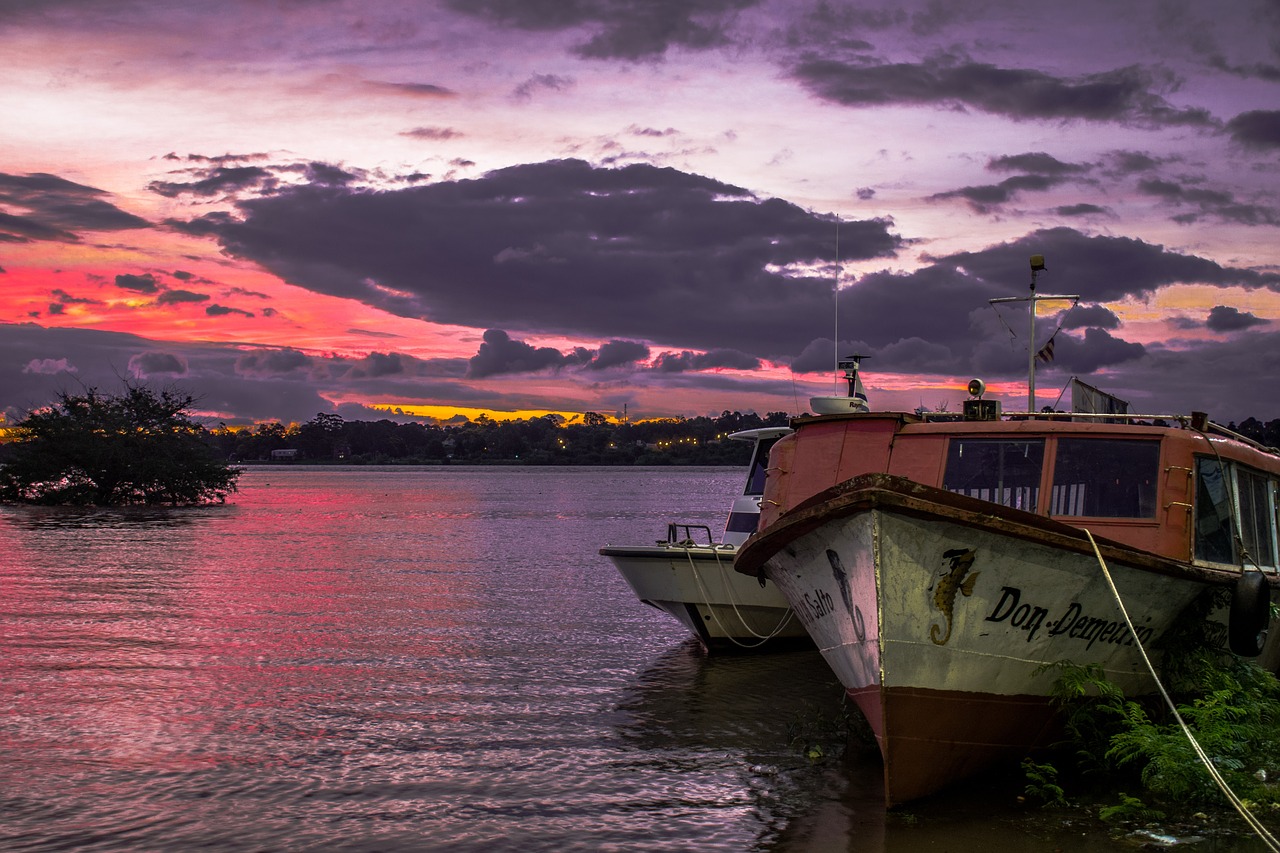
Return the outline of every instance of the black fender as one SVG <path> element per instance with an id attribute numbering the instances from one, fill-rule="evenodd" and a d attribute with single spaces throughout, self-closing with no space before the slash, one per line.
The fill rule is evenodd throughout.
<path id="1" fill-rule="evenodd" d="M 1257 657 L 1264 646 L 1271 614 L 1270 586 L 1262 572 L 1254 570 L 1245 570 L 1234 586 L 1229 617 L 1229 645 L 1232 652 L 1242 657 Z"/>

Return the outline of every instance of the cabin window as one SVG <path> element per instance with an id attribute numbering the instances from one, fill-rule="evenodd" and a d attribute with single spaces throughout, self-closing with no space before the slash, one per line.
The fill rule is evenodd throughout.
<path id="1" fill-rule="evenodd" d="M 759 514 L 746 512 L 731 512 L 728 517 L 726 527 L 726 531 L 731 533 L 752 534 L 757 531 L 759 520 Z"/>
<path id="2" fill-rule="evenodd" d="M 1234 514 L 1239 516 L 1239 545 L 1244 548 L 1252 565 L 1276 567 L 1276 524 L 1275 483 L 1264 474 L 1213 458 L 1204 457 L 1197 459 L 1196 520 L 1195 558 L 1211 562 L 1236 564 L 1245 557 L 1237 552 L 1231 521 Z"/>
<path id="3" fill-rule="evenodd" d="M 1032 512 L 1036 511 L 1043 463 L 1044 441 L 1040 439 L 967 439 L 953 438 L 949 444 L 943 487 L 949 491 Z"/>
<path id="4" fill-rule="evenodd" d="M 761 439 L 755 449 L 744 493 L 746 495 L 763 495 L 766 481 L 766 473 L 769 462 L 769 453 L 772 447 L 780 437 Z M 753 524 L 751 532 L 754 532 L 755 528 Z"/>
<path id="5" fill-rule="evenodd" d="M 1248 554 L 1258 566 L 1275 566 L 1272 495 L 1273 487 L 1269 479 L 1260 473 L 1238 467 L 1236 472 L 1238 493 L 1240 504 L 1242 542 Z"/>
<path id="6" fill-rule="evenodd" d="M 1159 469 L 1160 442 L 1088 438 L 1060 438 L 1057 443 L 1050 515 L 1114 518 L 1154 518 Z"/>
<path id="7" fill-rule="evenodd" d="M 1197 480 L 1195 506 L 1196 532 L 1195 557 L 1210 562 L 1235 563 L 1231 534 L 1231 499 L 1228 493 L 1229 486 L 1223 464 L 1217 459 L 1199 458 L 1197 462 Z"/>

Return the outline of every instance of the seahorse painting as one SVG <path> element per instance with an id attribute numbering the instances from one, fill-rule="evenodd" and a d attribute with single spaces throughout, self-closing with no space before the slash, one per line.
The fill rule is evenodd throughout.
<path id="1" fill-rule="evenodd" d="M 943 560 L 949 560 L 949 567 L 935 584 L 933 599 L 934 606 L 942 613 L 946 621 L 945 634 L 939 624 L 931 625 L 930 638 L 936 645 L 943 645 L 948 642 L 952 631 L 953 607 L 958 593 L 968 596 L 972 595 L 975 582 L 980 572 L 969 574 L 975 559 L 975 549 L 950 549 L 942 554 Z"/>
<path id="2" fill-rule="evenodd" d="M 843 602 L 850 616 L 854 617 L 854 607 L 851 594 L 849 577 L 838 554 L 833 550 L 827 549 L 826 554 L 834 576 L 838 584 Z"/>

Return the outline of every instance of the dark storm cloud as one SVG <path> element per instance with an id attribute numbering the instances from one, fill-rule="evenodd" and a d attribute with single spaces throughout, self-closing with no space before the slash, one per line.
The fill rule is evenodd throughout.
<path id="1" fill-rule="evenodd" d="M 1227 122 L 1226 129 L 1234 141 L 1244 146 L 1257 149 L 1273 149 L 1280 148 L 1280 110 L 1255 110 L 1238 115 Z"/>
<path id="2" fill-rule="evenodd" d="M 377 192 L 309 185 L 285 188 L 273 195 L 238 202 L 239 218 L 214 212 L 174 228 L 216 237 L 229 254 L 258 262 L 288 282 L 319 292 L 358 300 L 396 314 L 479 328 L 516 329 L 600 339 L 624 339 L 694 349 L 734 348 L 762 357 L 787 356 L 812 336 L 812 323 L 830 313 L 831 281 L 818 275 L 787 272 L 833 258 L 835 222 L 778 199 L 758 199 L 746 190 L 708 178 L 643 164 L 609 169 L 571 160 L 510 167 L 477 179 Z M 840 257 L 849 261 L 893 256 L 902 242 L 882 219 L 840 223 Z M 483 376 L 508 361 L 488 353 L 472 364 Z"/>
<path id="3" fill-rule="evenodd" d="M 1172 216 L 1173 221 L 1189 225 L 1206 217 L 1248 226 L 1280 225 L 1280 212 L 1277 208 L 1237 201 L 1232 192 L 1196 187 L 1187 187 L 1172 181 L 1151 178 L 1140 181 L 1137 188 L 1140 193 L 1157 198 L 1169 205 L 1179 208 L 1190 207 L 1195 209 Z"/>
<path id="4" fill-rule="evenodd" d="M 167 305 L 202 302 L 211 299 L 208 295 L 180 289 L 166 291 L 160 294 L 156 301 L 157 305 Z"/>
<path id="5" fill-rule="evenodd" d="M 1059 371 L 1084 377 L 1101 369 L 1117 367 L 1140 358 L 1146 351 L 1142 344 L 1125 341 L 1115 337 L 1102 328 L 1090 327 L 1085 330 L 1083 340 L 1063 333 L 1054 337 L 1054 365 Z"/>
<path id="6" fill-rule="evenodd" d="M 1280 290 L 1280 274 L 1222 266 L 1207 259 L 1167 251 L 1161 246 L 1126 237 L 1089 237 L 1073 229 L 1062 227 L 1036 231 L 1017 240 L 984 250 L 935 259 L 940 269 L 962 269 L 979 281 L 1000 283 L 1006 294 L 1009 288 L 1025 287 L 1030 273 L 1028 258 L 1033 254 L 1044 254 L 1048 269 L 1040 275 L 1039 291 L 1047 287 L 1058 293 L 1076 293 L 1089 302 L 1115 301 L 1128 296 L 1146 296 L 1167 285 L 1189 283 Z"/>
<path id="7" fill-rule="evenodd" d="M 234 194 L 250 190 L 261 192 L 271 191 L 278 186 L 279 181 L 274 171 L 258 166 L 216 166 L 215 168 L 194 172 L 198 179 L 190 181 L 155 181 L 148 184 L 148 189 L 160 195 L 171 198 L 181 195 L 191 195 L 209 197 Z"/>
<path id="8" fill-rule="evenodd" d="M 1280 65 L 1268 63 L 1253 63 L 1246 65 L 1235 65 L 1229 64 L 1224 56 L 1218 55 L 1210 58 L 1210 66 L 1220 70 L 1247 79 L 1257 79 L 1269 82 L 1280 82 Z"/>
<path id="9" fill-rule="evenodd" d="M 803 86 L 822 99 L 852 107 L 931 104 L 944 108 L 969 108 L 1018 120 L 1081 120 L 1152 126 L 1186 126 L 1213 127 L 1213 120 L 1204 109 L 1178 110 L 1155 91 L 1174 84 L 1136 66 L 1074 78 L 1059 78 L 1037 70 L 1004 68 L 982 63 L 957 61 L 945 58 L 912 63 L 851 63 L 819 58 L 801 63 L 791 73 Z"/>
<path id="10" fill-rule="evenodd" d="M 609 341 L 602 345 L 591 361 L 587 363 L 586 368 L 592 370 L 601 370 L 629 365 L 648 360 L 651 349 L 642 343 L 630 341 Z"/>
<path id="11" fill-rule="evenodd" d="M 1064 162 L 1044 152 L 1030 152 L 1021 154 L 1001 156 L 988 161 L 986 168 L 994 172 L 1022 171 L 1028 173 L 1007 178 L 997 184 L 972 186 L 935 194 L 928 200 L 935 201 L 957 198 L 967 201 L 972 209 L 979 213 L 989 213 L 1014 199 L 1019 194 L 1025 192 L 1045 192 L 1070 180 L 1078 180 L 1091 170 L 1090 166 Z"/>
<path id="12" fill-rule="evenodd" d="M 513 340 L 504 330 L 490 329 L 485 332 L 477 354 L 469 359 L 468 378 L 481 378 L 503 374 L 531 372 L 547 369 L 558 369 L 569 363 L 582 363 L 585 359 L 566 356 L 553 347 L 534 347 L 522 341 Z"/>
<path id="13" fill-rule="evenodd" d="M 617 340 L 605 342 L 596 352 L 580 346 L 564 353 L 552 347 L 534 347 L 526 342 L 512 339 L 504 330 L 490 329 L 485 332 L 477 354 L 470 359 L 467 374 L 468 378 L 481 378 L 505 374 L 530 373 L 548 370 L 558 371 L 568 368 L 578 368 L 588 371 L 599 371 L 632 366 L 649 358 L 650 348 L 641 342 Z"/>
<path id="14" fill-rule="evenodd" d="M 9 210 L 0 210 L 0 242 L 27 242 L 35 240 L 74 242 L 81 240 L 80 231 L 116 231 L 150 227 L 150 223 L 105 201 L 106 192 L 49 174 L 35 173 L 23 176 L 0 173 L 0 206 Z"/>
<path id="15" fill-rule="evenodd" d="M 171 353 L 163 352 L 144 352 L 132 357 L 129 361 L 129 371 L 135 377 L 144 379 L 159 376 L 179 376 L 187 373 L 187 364 L 182 358 Z"/>
<path id="16" fill-rule="evenodd" d="M 381 353 L 373 352 L 353 365 L 348 375 L 352 378 L 377 377 L 402 375 L 407 371 L 399 353 Z"/>
<path id="17" fill-rule="evenodd" d="M 291 348 L 253 351 L 242 355 L 236 360 L 235 370 L 238 374 L 262 376 L 280 375 L 310 368 L 313 363 L 312 357 Z"/>
<path id="18" fill-rule="evenodd" d="M 659 372 L 678 373 L 690 371 L 713 370 L 719 368 L 742 370 L 754 370 L 762 367 L 759 359 L 737 350 L 727 349 L 716 349 L 703 353 L 697 353 L 687 350 L 679 353 L 669 352 L 662 353 L 654 360 L 653 369 Z"/>
<path id="19" fill-rule="evenodd" d="M 409 96 L 431 98 L 450 98 L 455 97 L 457 93 L 445 87 L 429 83 L 402 83 L 375 81 L 366 81 L 365 85 L 373 89 Z"/>
<path id="20" fill-rule="evenodd" d="M 948 348 L 941 344 L 927 344 L 917 337 L 905 337 L 878 347 L 873 347 L 863 340 L 840 340 L 838 347 L 833 345 L 832 339 L 823 337 L 811 340 L 789 365 L 792 372 L 797 374 L 820 373 L 830 376 L 836 371 L 837 352 L 840 359 L 855 355 L 870 359 L 874 355 L 875 371 L 883 368 L 888 372 L 904 372 L 912 370 L 932 372 L 934 362 L 943 361 L 954 364 L 954 357 Z M 869 367 L 869 363 L 863 363 L 864 370 Z"/>
<path id="21" fill-rule="evenodd" d="M 254 313 L 239 309 L 216 304 L 208 306 L 205 310 L 206 315 L 211 317 L 224 316 L 232 314 L 237 314 L 249 318 L 254 317 Z"/>
<path id="22" fill-rule="evenodd" d="M 197 399 L 195 411 L 215 413 L 214 420 L 246 424 L 258 420 L 304 421 L 335 408 L 325 395 L 369 399 L 384 396 L 408 404 L 430 404 L 445 399 L 458 405 L 502 407 L 502 396 L 460 383 L 463 367 L 454 360 L 424 361 L 399 353 L 377 353 L 362 359 L 307 355 L 294 350 L 262 350 L 245 353 L 238 345 L 152 341 L 134 335 L 93 330 L 44 328 L 34 324 L 0 324 L 0 406 L 9 419 L 18 420 L 29 410 L 49 403 L 59 390 L 95 387 L 108 392 L 119 391 L 123 375 L 191 392 Z M 364 410 L 372 420 L 382 416 L 371 410 Z M 531 408 L 550 408 L 541 402 Z"/>
<path id="23" fill-rule="evenodd" d="M 362 173 L 354 172 L 324 163 L 315 162 L 305 165 L 305 174 L 308 181 L 317 184 L 332 186 L 344 186 L 364 177 Z"/>
<path id="24" fill-rule="evenodd" d="M 1078 174 L 1089 171 L 1089 167 L 1084 165 L 1064 162 L 1044 152 L 1030 152 L 1022 154 L 1001 156 L 991 159 L 986 166 L 989 171 L 1016 171 L 1039 174 L 1044 176 Z"/>
<path id="25" fill-rule="evenodd" d="M 62 304 L 71 304 L 102 305 L 102 301 L 90 298 L 74 296 L 61 289 L 53 289 L 52 294 L 57 301 Z"/>
<path id="26" fill-rule="evenodd" d="M 424 126 L 402 132 L 400 135 L 417 139 L 421 139 L 433 141 L 445 141 L 463 136 L 461 132 L 452 128 L 442 127 L 430 127 Z"/>
<path id="27" fill-rule="evenodd" d="M 1259 366 L 1280 363 L 1280 332 L 1255 332 L 1247 335 L 1231 336 L 1225 340 L 1184 352 L 1168 349 L 1149 348 L 1140 370 L 1119 372 L 1104 389 L 1136 403 L 1137 411 L 1160 412 L 1199 410 L 1208 412 L 1213 419 L 1221 423 L 1253 417 L 1268 420 L 1280 416 L 1274 403 L 1258 395 Z"/>
<path id="28" fill-rule="evenodd" d="M 1131 151 L 1118 151 L 1110 155 L 1108 173 L 1121 176 L 1150 172 L 1162 165 L 1165 161 L 1143 152 Z"/>
<path id="29" fill-rule="evenodd" d="M 1054 213 L 1059 216 L 1066 217 L 1088 216 L 1101 215 L 1110 215 L 1111 211 L 1104 207 L 1089 203 L 1080 203 L 1076 204 L 1060 206 L 1053 209 Z"/>
<path id="30" fill-rule="evenodd" d="M 734 14 L 757 4 L 758 0 L 650 0 L 644 3 L 621 0 L 447 0 L 445 5 L 457 12 L 504 26 L 533 31 L 588 29 L 595 33 L 573 50 L 580 56 L 601 59 L 642 60 L 660 58 L 671 48 L 705 50 L 727 43 L 726 29 Z"/>
<path id="31" fill-rule="evenodd" d="M 232 163 L 241 163 L 245 161 L 266 159 L 269 155 L 265 152 L 256 152 L 240 154 L 227 153 L 222 155 L 207 155 L 191 153 L 184 155 L 179 155 L 175 152 L 168 152 L 162 159 L 170 161 L 219 164 Z"/>
<path id="32" fill-rule="evenodd" d="M 1226 332 L 1237 331 L 1261 325 L 1270 325 L 1270 321 L 1258 317 L 1252 313 L 1242 312 L 1233 307 L 1220 305 L 1212 308 L 1204 325 L 1210 330 L 1216 332 Z"/>
<path id="33" fill-rule="evenodd" d="M 575 81 L 571 78 L 550 74 L 539 74 L 520 84 L 513 92 L 513 97 L 520 101 L 530 100 L 539 90 L 563 91 L 573 87 Z"/>
<path id="34" fill-rule="evenodd" d="M 1042 192 L 1053 188 L 1064 182 L 1064 178 L 1045 175 L 1021 175 L 1006 179 L 997 184 L 966 187 L 933 195 L 929 199 L 935 201 L 957 198 L 967 201 L 972 209 L 980 213 L 986 213 L 1012 200 L 1016 194 L 1023 192 Z"/>
<path id="35" fill-rule="evenodd" d="M 1113 330 L 1119 328 L 1120 321 L 1117 315 L 1109 309 L 1101 305 L 1078 305 L 1069 309 L 1064 315 L 1062 321 L 1062 328 L 1067 329 L 1094 327 Z"/>
<path id="36" fill-rule="evenodd" d="M 119 288 L 145 294 L 154 294 L 160 290 L 160 286 L 155 277 L 150 274 L 135 275 L 131 274 L 119 274 L 114 277 L 114 283 Z"/>

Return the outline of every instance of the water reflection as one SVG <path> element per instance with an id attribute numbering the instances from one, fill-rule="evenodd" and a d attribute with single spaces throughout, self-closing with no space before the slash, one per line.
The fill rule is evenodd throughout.
<path id="1" fill-rule="evenodd" d="M 212 516 L 234 514 L 237 510 L 233 504 L 205 507 L 72 507 L 6 506 L 0 509 L 0 518 L 16 527 L 36 531 L 56 529 L 103 531 L 137 528 L 173 527 L 198 523 Z"/>
<path id="2" fill-rule="evenodd" d="M 1016 850 L 1042 850 L 1026 828 L 982 799 L 916 809 L 914 823 L 883 812 L 878 758 L 826 740 L 826 760 L 812 763 L 792 738 L 839 713 L 842 692 L 816 652 L 708 659 L 671 619 L 641 604 L 597 548 L 659 536 L 671 516 L 721 525 L 739 471 L 363 469 L 334 470 L 251 469 L 232 505 L 207 511 L 0 510 L 0 849 L 49 850 L 491 850 L 977 850 L 998 842 Z"/>

